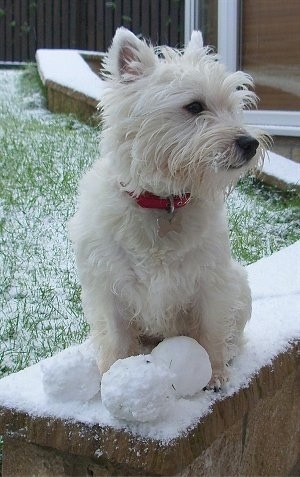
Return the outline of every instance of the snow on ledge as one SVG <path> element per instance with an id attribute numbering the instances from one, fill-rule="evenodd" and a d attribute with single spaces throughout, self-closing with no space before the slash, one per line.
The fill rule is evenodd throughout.
<path id="1" fill-rule="evenodd" d="M 75 91 L 79 92 L 98 101 L 100 101 L 101 96 L 104 85 L 104 81 L 93 72 L 77 50 L 63 49 L 38 49 L 36 53 L 36 58 L 39 72 L 43 82 L 51 81 Z"/>
<path id="2" fill-rule="evenodd" d="M 300 186 L 300 164 L 289 159 L 285 157 L 270 151 L 269 150 L 262 169 L 262 173 L 268 176 L 276 179 L 283 183 L 287 186 Z M 259 178 L 259 172 L 258 175 Z"/>
<path id="3" fill-rule="evenodd" d="M 219 394 L 208 391 L 202 391 L 191 398 L 182 398 L 173 403 L 164 418 L 150 423 L 128 423 L 112 417 L 102 404 L 99 394 L 89 400 L 73 400 L 69 397 L 59 400 L 50 394 L 46 394 L 42 383 L 43 367 L 55 360 L 55 365 L 64 369 L 60 377 L 67 380 L 70 387 L 72 372 L 66 363 L 75 363 L 73 372 L 74 380 L 79 372 L 78 365 L 83 359 L 85 371 L 91 358 L 89 341 L 67 349 L 55 356 L 0 380 L 0 406 L 12 408 L 37 416 L 50 416 L 65 419 L 72 419 L 89 424 L 109 425 L 117 429 L 125 428 L 140 436 L 167 441 L 180 435 L 211 411 L 212 404 L 216 401 L 232 395 L 248 385 L 252 377 L 264 366 L 270 364 L 278 354 L 288 349 L 292 340 L 300 339 L 300 241 L 247 267 L 253 296 L 253 309 L 252 318 L 245 330 L 247 342 L 243 351 L 234 361 L 230 370 L 230 381 L 225 391 Z M 95 374 L 90 373 L 91 380 L 96 379 Z M 69 396 L 73 395 L 68 387 Z M 73 383 L 75 395 L 76 383 Z"/>

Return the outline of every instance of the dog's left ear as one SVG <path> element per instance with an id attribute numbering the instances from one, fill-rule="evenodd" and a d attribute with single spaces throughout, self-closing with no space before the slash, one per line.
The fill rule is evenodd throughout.
<path id="1" fill-rule="evenodd" d="M 123 81 L 133 81 L 142 76 L 149 74 L 153 69 L 157 60 L 152 48 L 148 46 L 145 42 L 140 40 L 130 31 L 123 27 L 117 29 L 105 63 L 106 71 L 117 79 Z"/>
<path id="2" fill-rule="evenodd" d="M 191 39 L 188 44 L 185 50 L 185 54 L 193 53 L 201 51 L 203 48 L 203 37 L 201 31 L 193 31 L 191 37 Z"/>

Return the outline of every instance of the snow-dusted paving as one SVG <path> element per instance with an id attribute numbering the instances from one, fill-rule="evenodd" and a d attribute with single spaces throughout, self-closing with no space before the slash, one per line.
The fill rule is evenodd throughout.
<path id="1" fill-rule="evenodd" d="M 127 428 L 133 432 L 143 436 L 166 441 L 179 435 L 210 412 L 213 402 L 235 393 L 241 388 L 247 386 L 253 376 L 263 366 L 270 363 L 280 353 L 289 348 L 291 342 L 300 338 L 300 241 L 268 257 L 264 258 L 248 267 L 249 278 L 253 296 L 253 316 L 246 328 L 247 343 L 241 355 L 233 361 L 230 371 L 230 381 L 225 391 L 219 395 L 208 390 L 199 392 L 192 397 L 172 399 L 163 416 L 151 422 L 131 423 L 114 418 L 101 403 L 100 394 L 96 392 L 99 385 L 99 378 L 90 350 L 89 342 L 69 348 L 55 356 L 17 373 L 6 377 L 0 380 L 0 406 L 10 407 L 25 411 L 32 415 L 51 416 L 67 419 L 74 419 L 81 422 L 112 426 L 116 428 Z M 143 384 L 139 378 L 135 380 L 133 374 L 130 386 L 137 400 Z M 115 380 L 116 393 L 122 392 L 123 383 Z M 153 376 L 153 400 L 157 394 L 156 388 L 159 384 Z M 135 365 L 140 366 L 138 356 Z M 162 404 L 157 400 L 157 407 Z"/>

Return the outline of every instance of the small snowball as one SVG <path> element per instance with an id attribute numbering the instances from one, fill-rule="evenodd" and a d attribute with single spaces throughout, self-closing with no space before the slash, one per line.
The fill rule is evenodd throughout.
<path id="1" fill-rule="evenodd" d="M 164 416 L 167 412 L 170 402 L 171 372 L 154 364 L 150 355 L 138 355 L 116 361 L 107 372 L 103 374 L 101 385 L 101 391 L 102 403 L 113 416 L 117 418 L 135 422 L 144 422 L 153 421 Z"/>
<path id="2" fill-rule="evenodd" d="M 192 396 L 203 389 L 207 385 L 211 378 L 212 374 L 212 369 L 208 354 L 204 348 L 194 339 L 186 336 L 179 336 L 166 339 L 153 349 L 151 355 L 154 363 L 158 366 L 162 366 L 169 370 L 174 377 L 172 381 L 172 387 L 175 391 L 176 397 L 181 397 Z"/>
<path id="3" fill-rule="evenodd" d="M 100 382 L 101 376 L 95 360 L 90 354 L 81 352 L 80 347 L 75 346 L 65 350 L 61 353 L 46 360 L 41 364 L 42 374 L 42 380 L 44 391 L 48 398 L 63 402 L 74 401 L 87 402 L 97 394 L 100 389 Z"/>

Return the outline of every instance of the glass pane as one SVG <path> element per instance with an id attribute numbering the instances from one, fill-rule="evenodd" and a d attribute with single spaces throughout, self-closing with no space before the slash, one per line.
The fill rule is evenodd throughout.
<path id="1" fill-rule="evenodd" d="M 254 77 L 255 85 L 255 90 L 260 99 L 259 109 L 276 110 L 300 110 L 300 0 L 242 0 L 241 11 L 241 69 L 248 72 Z"/>
<path id="2" fill-rule="evenodd" d="M 196 2 L 198 10 L 198 27 L 202 32 L 204 41 L 204 45 L 213 46 L 215 50 L 217 50 L 218 20 L 217 16 L 218 14 L 218 0 L 200 0 Z"/>

